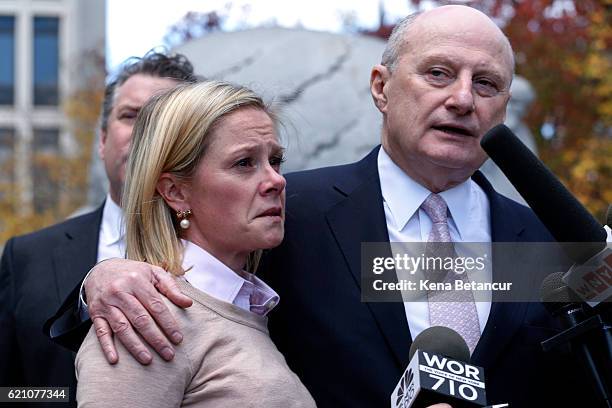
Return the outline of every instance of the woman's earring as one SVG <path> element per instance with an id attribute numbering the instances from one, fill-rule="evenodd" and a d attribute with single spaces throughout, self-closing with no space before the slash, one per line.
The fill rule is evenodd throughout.
<path id="1" fill-rule="evenodd" d="M 190 222 L 188 218 L 192 215 L 192 213 L 191 209 L 187 209 L 186 211 L 177 211 L 176 215 L 179 220 L 179 224 L 182 229 L 188 229 L 190 226 Z"/>

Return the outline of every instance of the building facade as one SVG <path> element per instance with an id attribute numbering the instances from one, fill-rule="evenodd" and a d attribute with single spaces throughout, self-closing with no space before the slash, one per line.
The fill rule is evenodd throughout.
<path id="1" fill-rule="evenodd" d="M 102 62 L 105 51 L 105 0 L 0 0 L 0 181 L 15 186 L 11 193 L 17 195 L 15 208 L 16 214 L 25 215 L 34 212 L 42 212 L 62 197 L 49 172 L 39 166 L 46 156 L 64 156 L 72 154 L 78 149 L 68 121 L 65 106 L 67 100 L 77 89 L 89 86 L 88 64 L 93 52 L 100 57 Z"/>

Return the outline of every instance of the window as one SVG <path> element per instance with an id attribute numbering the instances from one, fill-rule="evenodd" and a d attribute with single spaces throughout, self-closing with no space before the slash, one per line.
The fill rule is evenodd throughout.
<path id="1" fill-rule="evenodd" d="M 15 55 L 14 51 L 15 45 L 15 18 L 12 16 L 0 16 L 0 105 L 12 105 L 14 102 L 14 71 Z"/>
<path id="2" fill-rule="evenodd" d="M 57 154 L 59 150 L 59 129 L 35 129 L 34 131 L 33 148 L 34 153 L 44 153 Z"/>
<path id="3" fill-rule="evenodd" d="M 34 161 L 33 166 L 33 201 L 35 212 L 41 212 L 54 208 L 59 203 L 59 191 L 60 185 L 59 180 L 60 174 L 58 173 L 61 163 L 61 159 L 58 154 L 59 150 L 59 129 L 34 129 L 32 149 Z"/>
<path id="4" fill-rule="evenodd" d="M 55 17 L 34 17 L 34 24 L 34 105 L 51 105 L 56 106 L 59 102 L 59 88 L 58 84 L 59 72 L 59 18 Z"/>
<path id="5" fill-rule="evenodd" d="M 12 183 L 14 179 L 13 162 L 14 153 L 15 133 L 13 128 L 0 128 L 0 181 L 5 182 Z"/>

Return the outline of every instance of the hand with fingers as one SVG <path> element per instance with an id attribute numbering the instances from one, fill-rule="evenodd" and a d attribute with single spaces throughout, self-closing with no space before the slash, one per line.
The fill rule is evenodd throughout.
<path id="1" fill-rule="evenodd" d="M 114 341 L 114 335 L 141 364 L 149 364 L 152 360 L 152 356 L 142 340 L 149 344 L 161 357 L 168 361 L 174 357 L 173 344 L 179 344 L 182 340 L 182 334 L 175 319 L 162 300 L 161 295 L 165 296 L 176 305 L 183 308 L 191 306 L 192 300 L 180 291 L 168 273 L 161 268 L 142 262 L 123 259 L 110 259 L 96 265 L 87 279 L 84 286 L 90 315 L 100 344 L 109 363 L 114 364 L 119 360 Z"/>

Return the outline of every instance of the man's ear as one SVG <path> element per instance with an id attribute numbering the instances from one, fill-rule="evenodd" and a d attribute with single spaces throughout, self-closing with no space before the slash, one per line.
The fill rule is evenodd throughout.
<path id="1" fill-rule="evenodd" d="M 177 178 L 176 176 L 169 173 L 162 173 L 157 183 L 156 188 L 157 191 L 168 205 L 175 211 L 184 211 L 191 208 L 189 202 L 189 198 L 188 189 L 185 182 Z"/>
<path id="2" fill-rule="evenodd" d="M 508 109 L 509 102 L 511 101 L 512 97 L 512 91 L 509 89 L 506 96 L 505 107 L 506 107 L 504 110 L 502 123 L 506 121 Z"/>
<path id="3" fill-rule="evenodd" d="M 100 130 L 100 137 L 98 145 L 98 154 L 101 160 L 104 161 L 104 148 L 107 138 L 107 132 L 103 130 Z"/>
<path id="4" fill-rule="evenodd" d="M 388 100 L 385 92 L 386 92 L 385 86 L 390 78 L 390 73 L 389 69 L 385 66 L 378 64 L 373 67 L 371 72 L 370 83 L 370 88 L 372 97 L 376 106 L 381 113 L 386 113 L 388 104 Z"/>

